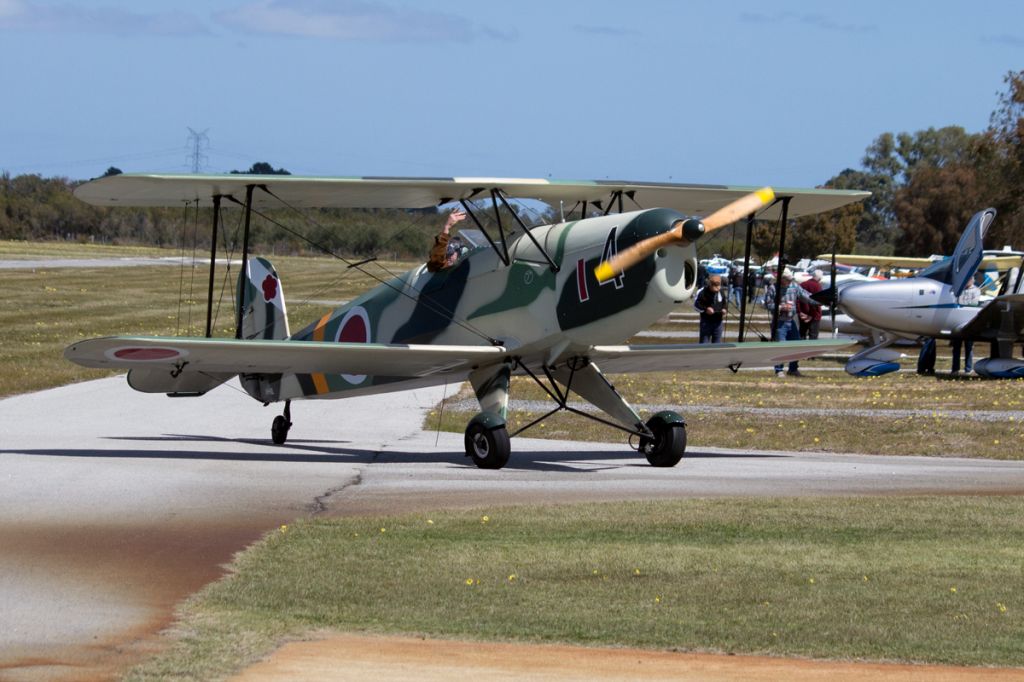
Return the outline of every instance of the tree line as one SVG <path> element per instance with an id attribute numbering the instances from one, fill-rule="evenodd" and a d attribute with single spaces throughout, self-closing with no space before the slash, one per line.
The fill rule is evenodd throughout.
<path id="1" fill-rule="evenodd" d="M 1024 248 L 1024 72 L 1008 72 L 987 129 L 973 134 L 956 125 L 913 132 L 882 133 L 867 147 L 859 168 L 845 168 L 823 184 L 825 188 L 869 190 L 870 199 L 829 213 L 795 220 L 787 237 L 787 257 L 790 261 L 832 251 L 887 255 L 921 255 L 951 253 L 967 221 L 976 212 L 991 205 L 1000 213 L 987 238 L 987 246 Z M 4 173 L 0 177 L 0 238 L 26 240 L 72 240 L 209 248 L 210 210 L 155 208 L 95 208 L 73 198 L 72 193 L 81 181 Z M 299 253 L 324 249 L 355 256 L 388 255 L 422 257 L 440 223 L 434 208 L 414 211 L 375 209 L 318 209 L 300 215 L 278 210 L 253 223 L 253 247 L 261 251 Z M 777 224 L 759 223 L 753 234 L 753 249 L 759 258 L 769 258 L 777 249 Z M 731 238 L 725 229 L 700 246 L 703 252 L 716 251 L 734 257 L 742 255 L 743 239 Z M 242 212 L 229 210 L 223 238 L 229 249 L 238 237 L 238 226 L 230 222 Z M 249 169 L 232 173 L 289 174 L 261 161 Z M 112 167 L 105 174 L 120 173 Z"/>
<path id="2" fill-rule="evenodd" d="M 167 208 L 95 207 L 75 199 L 71 193 L 83 182 L 60 177 L 43 178 L 38 175 L 18 175 L 1 174 L 0 179 L 0 238 L 20 240 L 63 240 L 112 244 L 143 244 L 169 247 L 208 250 L 213 209 Z M 300 213 L 284 210 L 267 211 L 264 217 L 254 217 L 251 226 L 251 243 L 254 251 L 295 254 L 326 251 L 355 256 L 385 255 L 399 257 L 422 255 L 440 225 L 433 208 L 422 210 L 373 209 L 315 209 Z M 242 210 L 223 210 L 219 248 L 240 250 Z M 248 174 L 289 174 L 260 161 L 247 171 L 231 171 Z M 111 167 L 104 175 L 117 175 L 121 171 Z"/>
<path id="3" fill-rule="evenodd" d="M 870 199 L 826 214 L 796 220 L 791 249 L 786 248 L 789 261 L 833 251 L 869 254 L 917 256 L 952 253 L 971 215 L 985 208 L 994 206 L 999 213 L 986 238 L 986 247 L 997 248 L 1007 245 L 1024 250 L 1024 70 L 1008 73 L 986 130 L 972 134 L 957 126 L 879 135 L 867 148 L 859 169 L 846 168 L 823 184 L 826 188 L 871 190 Z M 761 226 L 754 236 L 760 253 L 766 256 L 775 252 L 768 226 Z"/>

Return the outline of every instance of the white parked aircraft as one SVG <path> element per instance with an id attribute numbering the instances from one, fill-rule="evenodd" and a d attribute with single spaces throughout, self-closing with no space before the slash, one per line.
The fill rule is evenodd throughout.
<path id="1" fill-rule="evenodd" d="M 900 338 L 917 339 L 924 337 L 991 342 L 991 357 L 975 362 L 975 370 L 979 375 L 997 378 L 1024 377 L 1024 360 L 1012 358 L 1013 345 L 1024 338 L 1024 289 L 1020 275 L 1008 278 L 1004 293 L 981 305 L 961 305 L 958 300 L 983 261 L 982 239 L 997 213 L 990 208 L 973 215 L 951 258 L 935 262 L 914 277 L 841 286 L 834 295 L 831 289 L 818 294 L 819 300 L 836 295 L 839 309 L 858 323 L 871 329 L 875 342 L 871 347 L 851 357 L 846 366 L 847 373 L 859 376 L 876 376 L 898 370 L 900 353 L 888 347 Z"/>

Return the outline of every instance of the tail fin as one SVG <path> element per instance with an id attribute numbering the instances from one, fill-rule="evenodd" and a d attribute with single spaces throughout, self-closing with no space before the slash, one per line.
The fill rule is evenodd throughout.
<path id="1" fill-rule="evenodd" d="M 272 264 L 267 259 L 256 257 L 249 260 L 239 278 L 239 292 L 236 317 L 243 339 L 284 339 L 290 336 L 284 297 L 280 279 Z"/>
<path id="2" fill-rule="evenodd" d="M 983 260 L 983 242 L 985 234 L 996 216 L 996 209 L 989 208 L 975 214 L 967 226 L 958 243 L 950 260 L 952 267 L 952 281 L 949 282 L 954 296 L 958 297 L 964 290 Z"/>

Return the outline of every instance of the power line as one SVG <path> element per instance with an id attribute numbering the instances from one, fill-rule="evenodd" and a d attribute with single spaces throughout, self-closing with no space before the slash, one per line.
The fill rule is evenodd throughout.
<path id="1" fill-rule="evenodd" d="M 189 133 L 187 143 L 190 150 L 187 160 L 190 164 L 192 174 L 199 174 L 204 164 L 208 161 L 208 155 L 204 152 L 208 151 L 210 144 L 207 134 L 208 129 L 198 132 L 187 126 Z"/>

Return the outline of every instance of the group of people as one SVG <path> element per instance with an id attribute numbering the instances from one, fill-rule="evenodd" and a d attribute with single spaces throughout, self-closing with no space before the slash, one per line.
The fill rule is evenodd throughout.
<path id="1" fill-rule="evenodd" d="M 795 283 L 792 271 L 787 268 L 782 271 L 780 283 L 781 295 L 775 330 L 775 340 L 818 339 L 821 316 L 821 304 L 813 299 L 812 294 L 822 291 L 821 281 L 823 276 L 822 270 L 815 270 L 810 278 L 801 284 Z M 720 343 L 730 298 L 723 290 L 724 283 L 722 275 L 710 275 L 694 299 L 694 308 L 700 314 L 699 343 Z M 766 308 L 773 311 L 776 295 L 774 276 L 768 273 L 765 277 L 766 287 L 763 301 Z M 798 361 L 791 361 L 787 367 L 778 364 L 774 369 L 778 377 L 801 376 Z M 737 306 L 742 299 L 743 283 L 741 273 L 738 287 L 732 277 L 730 283 Z"/>

